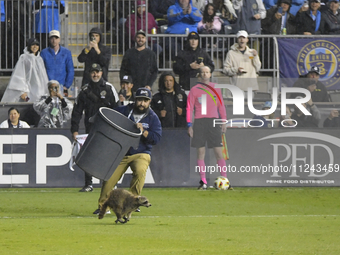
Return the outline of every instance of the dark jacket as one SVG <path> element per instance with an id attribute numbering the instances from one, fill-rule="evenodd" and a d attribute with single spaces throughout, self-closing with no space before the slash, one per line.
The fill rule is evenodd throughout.
<path id="1" fill-rule="evenodd" d="M 93 63 L 97 63 L 98 64 L 102 67 L 103 71 L 103 76 L 102 74 L 103 79 L 107 81 L 108 79 L 108 72 L 109 64 L 111 57 L 111 49 L 108 47 L 102 44 L 102 33 L 100 29 L 98 28 L 94 28 L 90 30 L 89 35 L 91 41 L 91 33 L 95 33 L 100 35 L 100 41 L 98 45 L 99 48 L 101 52 L 100 54 L 97 53 L 93 47 L 86 55 L 85 51 L 85 47 L 81 53 L 78 57 L 78 61 L 81 63 L 85 62 L 85 67 L 83 75 L 82 85 L 89 83 L 91 80 L 90 73 L 90 69 Z"/>
<path id="2" fill-rule="evenodd" d="M 307 104 L 306 109 L 313 115 L 307 115 L 301 114 L 303 115 L 299 116 L 298 117 L 297 112 L 299 110 L 295 110 L 293 114 L 291 115 L 291 119 L 295 120 L 297 123 L 296 127 L 318 127 L 319 122 L 321 118 L 320 112 L 317 107 L 318 106 L 314 105 L 311 107 Z"/>
<path id="3" fill-rule="evenodd" d="M 340 34 L 340 14 L 339 10 L 335 16 L 332 11 L 329 8 L 328 10 L 322 13 L 321 27 L 320 29 L 322 34 Z"/>
<path id="4" fill-rule="evenodd" d="M 323 127 L 340 128 L 340 117 L 335 117 L 332 119 L 326 118 L 323 124 Z"/>
<path id="5" fill-rule="evenodd" d="M 182 89 L 186 90 L 190 90 L 190 78 L 196 78 L 199 72 L 199 69 L 191 69 L 190 64 L 198 60 L 202 60 L 205 66 L 209 66 L 211 70 L 211 73 L 213 73 L 215 66 L 208 53 L 201 49 L 199 44 L 196 50 L 193 50 L 189 45 L 189 40 L 187 40 L 187 44 L 185 49 L 178 52 L 178 54 L 175 59 L 173 66 L 173 71 L 179 75 L 179 83 L 182 87 Z M 195 81 L 191 84 L 196 85 Z"/>
<path id="6" fill-rule="evenodd" d="M 314 22 L 310 14 L 310 13 L 309 9 L 308 11 L 300 12 L 298 12 L 296 16 L 296 20 L 297 34 L 302 34 L 305 32 L 309 32 L 312 34 L 321 34 L 320 28 L 321 26 L 322 21 L 321 22 L 320 25 L 319 29 L 316 31 L 315 32 L 316 24 L 316 19 Z M 321 21 L 322 20 L 322 15 L 321 17 Z"/>
<path id="7" fill-rule="evenodd" d="M 133 155 L 139 153 L 146 153 L 151 155 L 151 153 L 152 145 L 156 145 L 159 142 L 162 135 L 162 129 L 161 124 L 157 116 L 153 110 L 149 108 L 149 109 L 146 113 L 146 115 L 138 122 L 143 124 L 143 129 L 147 130 L 149 135 L 145 138 L 142 134 L 141 136 L 138 148 L 136 149 L 135 149 L 131 147 L 127 153 L 126 155 Z M 130 116 L 130 114 L 133 109 L 134 105 L 135 104 L 129 104 L 129 105 L 121 107 L 114 109 L 128 117 L 129 115 L 131 120 L 135 122 L 132 114 Z"/>
<path id="8" fill-rule="evenodd" d="M 150 4 L 151 12 L 155 19 L 159 19 L 159 18 L 163 19 L 165 14 L 166 16 L 167 14 L 168 8 L 172 5 L 176 4 L 175 3 L 175 0 L 150 0 Z"/>
<path id="9" fill-rule="evenodd" d="M 159 92 L 154 95 L 152 99 L 151 106 L 159 118 L 161 122 L 163 128 L 168 127 L 187 127 L 186 118 L 186 110 L 187 96 L 184 91 L 180 88 L 179 84 L 176 82 L 175 77 L 172 72 L 163 72 L 159 79 Z M 174 93 L 167 93 L 165 89 L 164 77 L 170 75 L 174 78 L 175 82 L 174 87 Z M 177 107 L 182 108 L 182 115 L 177 115 Z M 161 116 L 161 110 L 166 110 L 166 115 L 163 119 Z"/>
<path id="10" fill-rule="evenodd" d="M 281 28 L 282 18 L 278 19 L 276 19 L 275 15 L 278 11 L 278 6 L 274 6 L 268 10 L 267 11 L 266 18 L 261 21 L 262 33 L 265 34 L 280 34 L 281 30 Z M 296 34 L 296 29 L 295 18 L 288 10 L 287 15 L 286 26 L 286 34 Z"/>
<path id="11" fill-rule="evenodd" d="M 88 120 L 98 112 L 100 107 L 105 107 L 112 108 L 116 107 L 118 99 L 117 93 L 112 85 L 101 78 L 100 82 L 94 83 L 92 80 L 90 83 L 83 86 L 74 104 L 72 113 L 71 122 L 71 132 L 78 132 L 79 128 L 79 124 L 82 117 L 83 111 L 85 111 L 85 117 L 84 121 L 85 125 L 86 133 L 90 133 L 92 123 Z"/>
<path id="12" fill-rule="evenodd" d="M 138 88 L 143 87 L 147 85 L 152 86 L 157 77 L 158 71 L 155 53 L 151 50 L 147 48 L 139 52 L 136 48 L 131 48 L 125 52 L 121 65 L 120 72 L 120 80 L 122 80 L 125 75 L 131 75 L 133 80 L 134 85 L 132 89 L 134 93 Z"/>
<path id="13" fill-rule="evenodd" d="M 313 102 L 328 102 L 330 101 L 328 93 L 326 88 L 322 82 L 318 81 L 316 84 L 316 89 L 311 93 L 311 97 Z M 308 89 L 309 84 L 311 84 L 311 81 L 305 76 L 300 76 L 300 78 L 294 83 L 293 87 L 303 88 Z M 298 96 L 305 96 L 297 93 L 294 93 L 289 97 L 294 98 Z M 315 84 L 313 81 L 312 84 Z"/>

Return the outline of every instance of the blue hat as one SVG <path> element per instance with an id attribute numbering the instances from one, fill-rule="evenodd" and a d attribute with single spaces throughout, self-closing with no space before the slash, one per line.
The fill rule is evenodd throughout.
<path id="1" fill-rule="evenodd" d="M 265 108 L 271 108 L 272 106 L 272 102 L 271 101 L 267 101 L 263 104 L 262 109 Z"/>
<path id="2" fill-rule="evenodd" d="M 146 88 L 142 87 L 144 88 L 141 88 L 137 89 L 135 96 L 135 98 L 146 98 L 151 100 L 152 96 L 152 94 L 150 90 Z"/>

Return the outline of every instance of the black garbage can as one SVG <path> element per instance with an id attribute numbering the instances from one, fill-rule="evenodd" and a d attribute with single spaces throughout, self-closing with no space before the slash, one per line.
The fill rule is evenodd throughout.
<path id="1" fill-rule="evenodd" d="M 79 168 L 91 175 L 102 180 L 107 181 L 111 176 L 131 146 L 132 147 L 137 148 L 138 147 L 141 134 L 141 130 L 137 128 L 135 123 L 121 113 L 106 107 L 99 108 L 99 113 L 94 117 L 92 129 L 77 156 L 75 162 Z"/>

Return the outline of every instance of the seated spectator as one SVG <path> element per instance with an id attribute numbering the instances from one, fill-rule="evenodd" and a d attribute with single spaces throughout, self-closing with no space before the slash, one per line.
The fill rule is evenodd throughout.
<path id="1" fill-rule="evenodd" d="M 167 15 L 168 8 L 172 5 L 174 5 L 176 1 L 174 0 L 150 0 L 150 4 L 149 6 L 151 10 L 150 11 L 156 20 L 159 26 L 165 25 L 168 24 Z"/>
<path id="2" fill-rule="evenodd" d="M 222 25 L 223 21 L 217 16 L 216 15 L 216 10 L 214 6 L 215 5 L 208 3 L 205 7 L 203 14 L 203 18 L 198 24 L 198 33 L 203 34 L 217 34 L 220 32 Z M 203 47 L 207 46 L 208 48 L 211 44 L 207 44 L 206 41 L 207 40 L 203 40 Z M 216 47 L 216 42 L 214 42 L 214 46 Z M 204 39 L 208 39 L 210 38 L 206 38 Z"/>
<path id="3" fill-rule="evenodd" d="M 8 111 L 8 119 L 4 121 L 0 124 L 0 128 L 30 128 L 30 126 L 24 121 L 19 120 L 20 116 L 20 113 L 18 109 L 13 107 L 11 107 Z"/>
<path id="4" fill-rule="evenodd" d="M 157 115 L 161 122 L 162 128 L 169 127 L 187 127 L 186 118 L 186 112 L 187 96 L 176 81 L 175 76 L 172 72 L 167 71 L 163 72 L 159 79 L 159 92 L 154 95 L 152 99 L 151 106 Z"/>
<path id="5" fill-rule="evenodd" d="M 136 32 L 140 30 L 147 31 L 148 34 L 151 34 L 151 30 L 154 28 L 158 29 L 157 23 L 151 13 L 147 13 L 147 20 L 148 24 L 146 26 L 146 6 L 145 1 L 137 1 L 137 12 L 129 15 L 125 24 L 126 30 L 126 31 L 130 33 L 130 35 L 129 36 L 134 46 L 135 42 L 135 36 Z M 152 43 L 152 38 L 148 36 L 148 42 L 153 44 L 152 47 L 153 51 L 157 54 L 159 54 L 163 50 L 158 46 L 157 42 Z"/>
<path id="6" fill-rule="evenodd" d="M 202 18 L 200 11 L 192 5 L 192 0 L 176 0 L 175 4 L 169 7 L 167 14 L 168 20 L 168 27 L 165 33 L 172 34 L 183 34 L 187 33 L 186 28 L 190 29 L 189 30 L 189 34 L 191 32 L 197 32 L 197 27 L 198 23 Z"/>
<path id="7" fill-rule="evenodd" d="M 289 107 L 287 105 L 286 107 L 286 115 L 280 115 L 279 127 L 293 127 L 295 126 L 295 122 L 291 119 L 292 113 Z"/>
<path id="8" fill-rule="evenodd" d="M 43 95 L 49 93 L 46 85 L 48 81 L 48 78 L 43 60 L 40 55 L 39 50 L 39 43 L 34 37 L 28 40 L 26 48 L 25 47 L 24 52 L 20 57 L 15 67 L 8 85 L 4 94 L 2 98 L 1 102 L 33 102 L 40 98 Z"/>
<path id="9" fill-rule="evenodd" d="M 339 112 L 338 110 L 331 110 L 329 117 L 325 119 L 324 124 L 323 122 L 323 127 L 339 128 L 340 127 L 340 123 Z"/>
<path id="10" fill-rule="evenodd" d="M 319 11 L 321 0 L 309 0 L 309 10 L 300 12 L 296 15 L 296 19 L 297 33 L 300 34 L 306 35 L 319 34 L 321 33 L 320 29 L 321 21 L 321 12 Z"/>
<path id="11" fill-rule="evenodd" d="M 303 10 L 302 8 L 302 11 L 306 11 L 308 8 L 308 0 L 292 0 L 291 6 L 289 12 L 290 13 L 295 16 L 296 16 L 297 13 L 304 5 L 306 1 L 306 8 L 305 6 Z M 267 11 L 269 9 L 276 5 L 278 5 L 279 0 L 263 0 L 263 2 Z"/>
<path id="12" fill-rule="evenodd" d="M 65 123 L 71 118 L 72 111 L 73 107 L 72 103 L 66 98 L 63 97 L 60 91 L 60 86 L 59 82 L 55 80 L 50 80 L 47 85 L 48 86 L 49 94 L 41 97 L 38 101 L 34 102 L 33 107 L 36 112 L 41 116 L 38 127 L 49 128 L 63 128 Z"/>
<path id="13" fill-rule="evenodd" d="M 174 72 L 179 75 L 179 82 L 182 87 L 182 89 L 186 90 L 190 90 L 191 86 L 196 84 L 196 81 L 190 79 L 198 77 L 197 76 L 200 72 L 200 68 L 204 66 L 208 66 L 212 73 L 215 67 L 213 62 L 210 57 L 208 53 L 201 49 L 199 43 L 199 35 L 195 32 L 191 32 L 188 36 L 185 49 L 178 52 L 178 54 L 174 61 L 173 68 Z"/>
<path id="14" fill-rule="evenodd" d="M 275 112 L 271 113 L 273 114 L 267 115 L 254 115 L 253 119 L 250 123 L 249 126 L 254 127 L 269 128 L 274 127 L 271 123 L 276 124 L 276 123 L 269 120 L 274 119 L 275 119 Z M 269 110 L 272 106 L 272 102 L 270 101 L 268 101 L 264 103 L 262 107 L 262 110 Z"/>
<path id="15" fill-rule="evenodd" d="M 319 81 L 320 75 L 320 71 L 318 67 L 313 65 L 307 75 L 303 76 L 302 76 L 294 83 L 293 87 L 297 87 L 304 88 L 310 91 L 311 93 L 311 99 L 315 102 L 328 102 L 330 101 L 328 93 L 326 88 L 323 83 Z M 295 93 L 291 95 L 291 98 L 295 98 L 296 96 L 300 96 Z"/>
<path id="16" fill-rule="evenodd" d="M 321 24 L 321 28 L 320 29 L 322 34 L 340 34 L 340 17 L 339 4 L 339 0 L 330 0 L 329 4 L 329 8 L 324 12 L 322 14 Z"/>
<path id="17" fill-rule="evenodd" d="M 313 102 L 311 98 L 307 103 L 308 104 L 303 103 L 302 105 L 307 109 L 307 111 L 311 113 L 313 115 L 304 115 L 304 114 L 295 104 L 294 107 L 294 112 L 291 117 L 291 119 L 294 119 L 297 123 L 296 127 L 318 127 L 319 121 L 320 123 L 321 116 L 320 112 L 316 105 Z"/>
<path id="18" fill-rule="evenodd" d="M 291 0 L 279 0 L 278 5 L 279 6 L 274 6 L 268 10 L 267 11 L 266 18 L 262 20 L 261 24 L 262 24 L 263 35 L 264 34 L 294 34 L 296 33 L 296 29 L 295 18 L 289 11 L 291 7 Z"/>
<path id="19" fill-rule="evenodd" d="M 223 25 L 225 25 L 234 24 L 237 20 L 237 15 L 232 3 L 231 0 L 213 0 L 212 2 L 216 9 L 216 11 L 220 13 L 220 16 L 219 16 L 223 21 Z M 212 0 L 208 1 L 211 2 L 211 1 Z"/>
<path id="20" fill-rule="evenodd" d="M 129 75 L 124 75 L 121 81 L 121 89 L 118 94 L 119 95 L 119 99 L 120 105 L 127 105 L 133 103 L 134 103 L 135 97 L 134 99 L 134 94 L 132 90 L 133 86 L 133 81 L 131 76 Z"/>

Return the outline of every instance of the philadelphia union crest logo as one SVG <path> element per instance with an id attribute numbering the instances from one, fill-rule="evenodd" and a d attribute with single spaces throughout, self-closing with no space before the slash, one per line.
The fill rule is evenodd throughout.
<path id="1" fill-rule="evenodd" d="M 297 62 L 297 68 L 300 75 L 306 75 L 312 66 L 318 66 L 320 70 L 320 78 L 319 80 L 323 82 L 326 87 L 330 87 L 339 82 L 340 78 L 340 51 L 339 47 L 335 44 L 329 41 L 325 40 L 315 40 L 305 45 L 300 51 L 298 55 Z"/>

